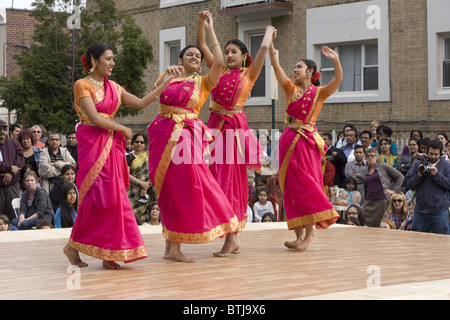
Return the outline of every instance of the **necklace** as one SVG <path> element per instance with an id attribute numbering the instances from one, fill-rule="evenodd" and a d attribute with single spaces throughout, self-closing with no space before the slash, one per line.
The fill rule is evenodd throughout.
<path id="1" fill-rule="evenodd" d="M 103 81 L 98 81 L 93 78 L 90 75 L 89 77 L 89 81 L 95 85 L 99 87 L 101 87 L 105 84 L 104 83 Z"/>

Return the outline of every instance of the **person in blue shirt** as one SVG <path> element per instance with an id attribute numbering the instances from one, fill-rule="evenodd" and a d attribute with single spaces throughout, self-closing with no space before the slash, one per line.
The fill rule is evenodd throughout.
<path id="1" fill-rule="evenodd" d="M 427 158 L 416 161 L 406 175 L 408 189 L 415 190 L 416 202 L 412 226 L 413 231 L 428 232 L 443 234 L 449 234 L 449 218 L 450 196 L 450 162 L 442 159 L 443 146 L 440 141 L 435 139 L 428 144 Z"/>
<path id="2" fill-rule="evenodd" d="M 77 213 L 76 211 L 78 198 L 78 194 L 75 186 L 71 183 L 66 183 L 61 186 L 60 200 L 59 198 L 60 207 L 57 210 L 54 217 L 54 228 L 67 228 L 72 227 L 76 217 Z"/>

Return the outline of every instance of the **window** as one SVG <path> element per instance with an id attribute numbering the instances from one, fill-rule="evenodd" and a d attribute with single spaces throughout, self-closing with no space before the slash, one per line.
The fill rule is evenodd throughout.
<path id="1" fill-rule="evenodd" d="M 443 60 L 443 87 L 446 88 L 450 88 L 450 38 L 445 38 L 444 41 L 444 45 L 443 47 L 444 51 L 443 55 L 444 59 Z"/>
<path id="2" fill-rule="evenodd" d="M 180 28 L 175 28 L 160 30 L 160 41 L 159 48 L 160 52 L 159 54 L 160 58 L 159 65 L 160 73 L 163 73 L 169 65 L 178 65 L 178 57 L 181 49 L 185 47 L 186 37 L 186 31 L 185 27 L 178 27 Z"/>
<path id="3" fill-rule="evenodd" d="M 238 38 L 245 43 L 249 52 L 253 59 L 255 58 L 258 51 L 259 51 L 265 32 L 266 25 L 271 25 L 271 19 L 264 19 L 262 20 L 240 21 L 238 27 Z M 252 90 L 245 104 L 247 106 L 252 106 L 271 105 L 270 68 L 270 59 L 269 55 L 266 55 L 265 62 Z"/>
<path id="4" fill-rule="evenodd" d="M 264 64 L 261 71 L 260 75 L 256 81 L 254 86 L 251 92 L 249 97 L 265 97 L 265 85 L 266 81 L 265 68 L 265 64 Z M 249 52 L 253 59 L 255 57 L 261 45 L 264 35 L 265 34 L 254 34 L 256 35 L 251 35 L 249 36 L 250 40 L 249 42 L 250 44 L 250 48 L 248 48 Z"/>
<path id="5" fill-rule="evenodd" d="M 339 55 L 344 74 L 344 78 L 339 89 L 340 92 L 350 92 L 359 91 L 378 90 L 378 61 L 377 44 L 354 44 L 350 45 L 343 45 L 332 47 Z M 334 77 L 334 66 L 332 62 L 321 54 L 321 66 L 320 71 L 323 77 L 321 83 L 326 84 Z"/>
<path id="6" fill-rule="evenodd" d="M 175 6 L 184 5 L 193 3 L 198 2 L 202 2 L 206 0 L 160 0 L 160 8 L 165 8 Z"/>

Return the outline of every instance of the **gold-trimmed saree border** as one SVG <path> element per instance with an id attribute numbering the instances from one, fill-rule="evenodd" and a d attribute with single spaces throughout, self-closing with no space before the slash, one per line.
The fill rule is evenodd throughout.
<path id="1" fill-rule="evenodd" d="M 309 225 L 314 224 L 317 229 L 327 229 L 330 225 L 334 224 L 339 217 L 339 215 L 334 208 L 312 214 L 287 220 L 287 224 L 289 231 L 297 227 Z"/>
<path id="2" fill-rule="evenodd" d="M 231 233 L 236 233 L 241 226 L 242 229 L 242 220 L 240 223 L 238 218 L 235 214 L 228 223 L 224 223 L 215 227 L 208 231 L 201 233 L 184 233 L 172 231 L 168 230 L 163 224 L 162 227 L 162 232 L 164 236 L 167 240 L 179 243 L 192 244 L 202 244 L 210 242 L 217 238 L 225 235 Z"/>
<path id="3" fill-rule="evenodd" d="M 83 244 L 78 242 L 76 242 L 69 238 L 68 244 L 76 250 L 92 257 L 107 261 L 123 261 L 127 263 L 146 258 L 149 257 L 145 246 L 140 246 L 135 248 L 123 250 L 109 250 L 100 248 L 95 246 Z"/>

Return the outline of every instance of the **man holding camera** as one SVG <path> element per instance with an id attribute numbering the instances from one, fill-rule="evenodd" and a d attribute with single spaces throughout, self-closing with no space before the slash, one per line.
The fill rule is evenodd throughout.
<path id="1" fill-rule="evenodd" d="M 416 203 L 413 220 L 413 231 L 428 232 L 443 234 L 449 234 L 449 218 L 450 196 L 450 162 L 441 159 L 442 156 L 443 146 L 440 141 L 435 139 L 431 141 L 428 147 L 428 157 L 422 160 L 416 161 L 406 175 L 407 187 L 409 189 L 415 190 Z"/>

